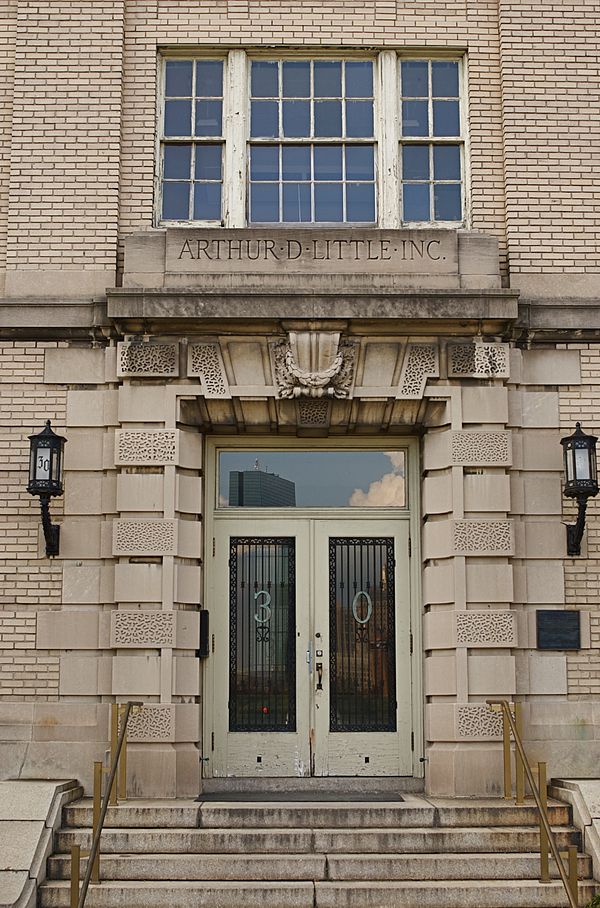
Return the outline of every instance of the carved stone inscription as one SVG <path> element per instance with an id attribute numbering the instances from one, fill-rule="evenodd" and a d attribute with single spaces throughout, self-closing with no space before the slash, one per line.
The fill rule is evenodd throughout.
<path id="1" fill-rule="evenodd" d="M 173 229 L 167 231 L 166 254 L 166 271 L 172 273 L 225 273 L 229 272 L 292 273 L 348 273 L 353 272 L 399 274 L 445 274 L 458 272 L 457 232 L 446 230 L 362 230 L 358 229 L 308 230 L 221 230 L 201 229 L 195 230 Z"/>

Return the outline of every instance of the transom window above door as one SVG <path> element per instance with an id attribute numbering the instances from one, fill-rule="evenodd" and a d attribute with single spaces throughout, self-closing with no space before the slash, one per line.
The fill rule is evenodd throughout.
<path id="1" fill-rule="evenodd" d="M 336 450 L 332 449 L 308 450 L 241 450 L 219 451 L 218 460 L 218 508 L 407 508 L 406 479 L 406 450 Z"/>
<path id="2" fill-rule="evenodd" d="M 404 226 L 461 226 L 465 224 L 465 144 L 463 66 L 458 58 L 403 57 L 391 50 L 369 55 L 253 57 L 240 49 L 221 55 L 163 59 L 159 128 L 160 150 L 156 223 L 236 227 L 273 225 L 376 226 L 389 229 Z"/>

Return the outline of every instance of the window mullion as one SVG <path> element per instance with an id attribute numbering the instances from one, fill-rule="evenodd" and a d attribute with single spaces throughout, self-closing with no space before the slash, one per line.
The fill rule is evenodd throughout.
<path id="1" fill-rule="evenodd" d="M 400 206 L 400 150 L 398 112 L 400 105 L 398 94 L 398 60 L 396 50 L 385 50 L 380 53 L 378 71 L 378 90 L 375 98 L 377 125 L 375 131 L 377 138 L 376 148 L 378 164 L 377 177 L 379 204 L 379 227 L 389 229 L 398 229 L 401 223 Z"/>
<path id="2" fill-rule="evenodd" d="M 224 99 L 226 107 L 224 117 L 225 155 L 224 178 L 224 198 L 223 215 L 225 225 L 229 227 L 246 227 L 246 146 L 248 131 L 248 85 L 246 53 L 242 50 L 233 50 L 229 53 L 226 71 Z"/>

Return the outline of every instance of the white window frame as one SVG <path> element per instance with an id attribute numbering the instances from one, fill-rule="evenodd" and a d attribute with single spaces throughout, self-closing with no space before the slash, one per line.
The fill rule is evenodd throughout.
<path id="1" fill-rule="evenodd" d="M 350 222 L 337 222 L 333 225 L 316 222 L 263 224 L 250 224 L 248 216 L 249 174 L 249 160 L 250 62 L 256 59 L 288 59 L 293 56 L 299 59 L 372 59 L 374 64 L 374 136 L 376 172 L 376 221 L 372 226 L 376 229 L 421 228 L 454 229 L 465 228 L 470 225 L 468 105 L 467 64 L 466 54 L 459 52 L 433 52 L 429 51 L 404 53 L 392 48 L 372 53 L 340 48 L 336 52 L 307 49 L 297 53 L 287 49 L 247 51 L 239 48 L 226 51 L 207 48 L 201 52 L 164 52 L 159 60 L 159 83 L 161 87 L 157 113 L 154 224 L 158 227 L 216 227 L 270 229 L 300 227 L 307 229 L 334 226 L 338 228 L 353 227 Z M 223 158 L 222 221 L 166 220 L 161 219 L 162 193 L 162 158 L 166 62 L 174 59 L 220 59 L 224 60 L 223 81 L 223 140 L 224 147 Z M 405 60 L 451 60 L 459 63 L 459 95 L 461 134 L 459 139 L 440 137 L 407 137 L 407 144 L 457 144 L 461 150 L 461 181 L 462 217 L 460 221 L 419 221 L 403 222 L 402 217 L 402 157 L 400 67 Z"/>

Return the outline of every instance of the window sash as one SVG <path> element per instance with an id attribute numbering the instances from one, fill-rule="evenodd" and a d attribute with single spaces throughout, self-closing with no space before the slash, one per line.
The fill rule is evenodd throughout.
<path id="1" fill-rule="evenodd" d="M 305 55 L 248 55 L 244 50 L 233 50 L 224 55 L 166 56 L 161 59 L 162 89 L 158 112 L 155 223 L 197 226 L 288 226 L 295 224 L 338 227 L 355 224 L 385 228 L 396 227 L 462 227 L 468 224 L 468 128 L 464 60 L 457 56 L 429 56 L 425 54 L 408 57 L 391 50 L 383 50 L 375 57 L 349 54 Z M 311 156 L 315 147 L 338 145 L 343 149 L 349 145 L 373 146 L 375 160 L 374 179 L 363 183 L 374 186 L 374 221 L 333 220 L 257 221 L 251 219 L 250 197 L 253 184 L 250 168 L 252 148 L 266 145 L 284 147 L 292 145 L 311 146 Z M 370 61 L 373 65 L 373 137 L 351 136 L 282 136 L 283 100 L 295 100 L 281 94 L 282 65 L 283 61 Z M 196 61 L 221 60 L 223 67 L 222 94 L 222 135 L 167 136 L 164 129 L 166 101 L 175 99 L 174 95 L 165 96 L 167 63 L 173 60 L 192 61 L 195 87 Z M 163 188 L 180 181 L 164 176 L 165 147 L 192 145 L 192 160 L 199 146 L 219 145 L 221 149 L 221 180 L 196 179 L 192 169 L 190 183 L 188 218 L 163 217 Z M 278 61 L 278 113 L 279 137 L 251 136 L 251 63 L 260 59 Z M 402 134 L 402 87 L 401 65 L 410 60 L 426 61 L 428 65 L 427 136 Z M 403 147 L 420 144 L 429 146 L 430 159 L 436 145 L 453 145 L 460 149 L 460 180 L 434 179 L 431 167 L 428 181 L 404 179 L 402 168 Z M 434 61 L 455 62 L 458 68 L 458 96 L 450 98 L 459 104 L 459 134 L 433 136 L 433 102 L 447 99 L 432 96 L 432 65 Z M 460 188 L 461 219 L 449 220 L 435 219 L 435 187 L 457 184 Z M 404 220 L 404 186 L 428 184 L 430 219 Z M 194 218 L 194 186 L 221 186 L 221 217 Z M 332 99 L 313 97 L 313 68 L 311 64 L 311 97 L 300 99 L 309 101 L 312 133 L 315 101 Z M 280 169 L 278 184 L 280 219 L 282 216 L 284 180 Z M 315 216 L 315 182 L 313 173 L 310 189 L 311 217 Z M 362 99 L 346 98 L 338 97 L 345 117 L 345 101 Z M 349 180 L 334 181 L 345 189 Z M 346 216 L 346 194 L 344 190 L 344 216 Z"/>

